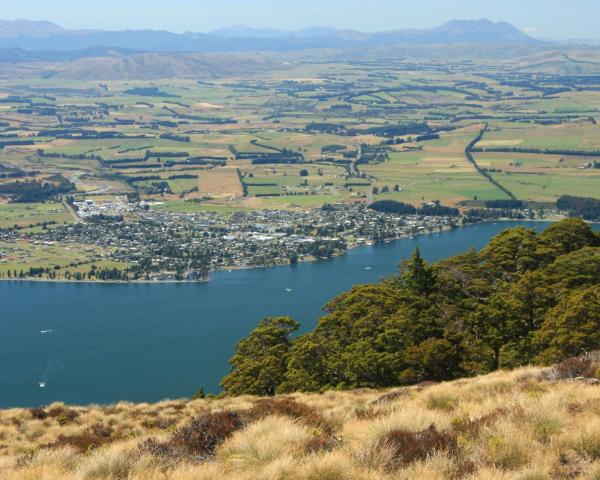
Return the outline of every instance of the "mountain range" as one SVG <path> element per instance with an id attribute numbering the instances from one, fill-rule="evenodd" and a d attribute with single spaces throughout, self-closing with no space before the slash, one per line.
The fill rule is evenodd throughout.
<path id="1" fill-rule="evenodd" d="M 277 29 L 258 29 L 240 25 L 228 27 L 206 33 L 176 33 L 160 30 L 128 30 L 116 31 L 94 30 L 67 30 L 51 22 L 20 20 L 10 21 L 0 20 L 0 49 L 15 49 L 29 51 L 47 51 L 64 52 L 82 50 L 92 51 L 99 48 L 123 49 L 138 52 L 173 52 L 188 53 L 270 51 L 284 52 L 310 49 L 367 47 L 389 45 L 461 44 L 528 45 L 540 45 L 545 43 L 527 35 L 515 27 L 505 22 L 496 23 L 485 19 L 477 20 L 454 20 L 433 29 L 410 29 L 368 33 L 350 30 L 341 30 L 325 27 L 310 27 L 296 32 Z"/>

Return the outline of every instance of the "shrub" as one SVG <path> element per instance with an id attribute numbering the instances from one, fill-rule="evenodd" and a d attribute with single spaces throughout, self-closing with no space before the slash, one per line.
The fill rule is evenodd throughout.
<path id="1" fill-rule="evenodd" d="M 48 412 L 48 417 L 53 418 L 62 426 L 72 422 L 79 417 L 79 413 L 76 411 L 59 405 L 51 408 Z"/>
<path id="2" fill-rule="evenodd" d="M 243 427 L 244 423 L 240 414 L 233 411 L 225 411 L 201 416 L 191 421 L 189 425 L 178 430 L 171 439 L 171 444 L 176 447 L 185 449 L 190 453 L 196 455 L 205 456 L 213 454 L 218 445 L 235 432 Z"/>
<path id="3" fill-rule="evenodd" d="M 424 460 L 436 453 L 445 452 L 450 455 L 454 456 L 458 454 L 458 443 L 455 435 L 451 433 L 441 432 L 436 429 L 435 425 L 431 425 L 428 429 L 416 433 L 404 430 L 395 430 L 390 432 L 379 440 L 379 448 L 388 449 L 392 454 L 392 459 L 389 467 L 393 469 L 397 469 L 414 462 Z"/>
<path id="4" fill-rule="evenodd" d="M 180 459 L 186 457 L 192 457 L 196 460 L 203 460 L 213 455 L 217 447 L 235 432 L 243 428 L 245 424 L 244 417 L 237 411 L 223 411 L 208 414 L 195 418 L 186 426 L 181 428 L 174 433 L 167 442 L 161 443 L 154 440 L 149 440 L 142 445 L 142 449 L 162 458 Z"/>
<path id="5" fill-rule="evenodd" d="M 112 442 L 114 430 L 109 426 L 105 426 L 101 424 L 95 424 L 88 430 L 80 434 L 68 436 L 60 435 L 56 441 L 48 446 L 51 448 L 55 449 L 67 446 L 71 446 L 81 453 L 84 453 L 95 449 L 101 446 L 106 445 Z"/>
<path id="6" fill-rule="evenodd" d="M 42 420 L 48 418 L 48 413 L 42 408 L 33 408 L 29 410 L 29 411 L 33 419 Z"/>
<path id="7" fill-rule="evenodd" d="M 575 357 L 571 357 L 561 362 L 554 367 L 554 374 L 557 379 L 571 379 L 579 377 L 592 377 L 595 373 L 592 369 L 592 362 L 589 360 Z"/>
<path id="8" fill-rule="evenodd" d="M 285 416 L 301 422 L 308 426 L 316 428 L 327 434 L 333 433 L 333 425 L 328 421 L 315 409 L 303 403 L 298 402 L 292 398 L 283 398 L 281 399 L 268 399 L 258 400 L 248 414 L 249 419 L 254 420 L 261 419 L 272 415 Z"/>
<path id="9" fill-rule="evenodd" d="M 475 437 L 478 435 L 482 428 L 493 424 L 509 413 L 503 409 L 497 409 L 477 419 L 465 418 L 455 418 L 452 422 L 452 426 L 454 431 L 468 437 Z"/>

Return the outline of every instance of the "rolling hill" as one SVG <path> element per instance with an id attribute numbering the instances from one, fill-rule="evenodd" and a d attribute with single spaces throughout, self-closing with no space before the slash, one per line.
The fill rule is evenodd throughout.
<path id="1" fill-rule="evenodd" d="M 21 50 L 0 51 L 0 65 L 3 60 L 3 53 L 16 60 L 9 61 L 5 60 L 4 68 L 0 69 L 0 78 L 14 79 L 34 76 L 38 77 L 83 80 L 126 80 L 130 79 L 147 80 L 162 78 L 199 78 L 208 79 L 229 76 L 241 75 L 253 72 L 285 68 L 282 64 L 271 61 L 259 56 L 250 56 L 226 54 L 190 54 L 140 53 L 133 54 L 116 49 L 99 48 L 84 51 L 72 52 L 25 52 Z"/>

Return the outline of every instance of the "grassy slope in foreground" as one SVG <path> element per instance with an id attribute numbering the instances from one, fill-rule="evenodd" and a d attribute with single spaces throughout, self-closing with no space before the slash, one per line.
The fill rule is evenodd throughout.
<path id="1" fill-rule="evenodd" d="M 322 479 L 523 479 L 570 478 L 593 479 L 600 475 L 600 388 L 591 381 L 557 380 L 556 370 L 525 368 L 466 380 L 382 391 L 370 390 L 303 394 L 267 399 L 248 397 L 186 401 L 169 401 L 154 405 L 121 403 L 108 407 L 69 408 L 57 403 L 44 410 L 13 409 L 0 412 L 0 477 L 5 480 L 26 479 L 195 479 Z M 566 371 L 573 376 L 578 368 Z"/>

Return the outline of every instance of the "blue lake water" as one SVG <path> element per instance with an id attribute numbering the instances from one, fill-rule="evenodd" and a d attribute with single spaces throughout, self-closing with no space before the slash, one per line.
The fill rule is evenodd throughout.
<path id="1" fill-rule="evenodd" d="M 228 362 L 236 343 L 253 329 L 261 318 L 268 316 L 291 316 L 301 322 L 304 330 L 312 329 L 322 313 L 321 307 L 331 298 L 357 284 L 374 282 L 397 271 L 397 265 L 411 254 L 417 244 L 428 261 L 433 261 L 462 252 L 470 247 L 481 248 L 496 234 L 508 227 L 522 225 L 540 230 L 548 225 L 540 222 L 496 222 L 352 250 L 347 255 L 330 260 L 289 266 L 217 272 L 208 284 L 86 284 L 31 282 L 0 282 L 0 408 L 44 405 L 58 400 L 74 404 L 109 403 L 121 400 L 150 401 L 191 396 L 202 384 L 209 392 L 219 392 L 218 382 L 228 370 Z"/>

